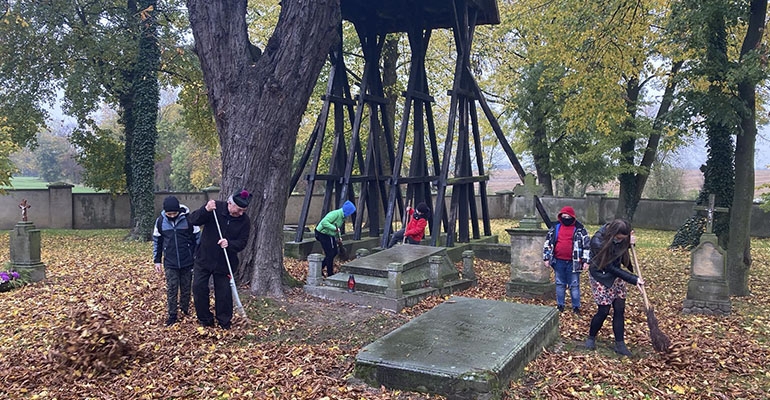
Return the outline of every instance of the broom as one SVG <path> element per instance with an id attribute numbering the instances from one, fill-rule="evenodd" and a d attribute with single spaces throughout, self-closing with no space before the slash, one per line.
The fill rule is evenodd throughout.
<path id="1" fill-rule="evenodd" d="M 656 316 L 654 314 L 654 309 L 649 303 L 649 302 L 644 285 L 638 285 L 643 296 L 646 312 L 647 322 L 650 332 L 650 337 L 654 350 L 664 353 L 668 352 L 671 345 L 671 341 L 669 337 L 660 330 Z M 632 244 L 630 248 L 636 268 L 637 275 L 642 279 L 641 268 L 638 262 L 635 250 L 635 245 Z"/>
<path id="2" fill-rule="evenodd" d="M 350 259 L 350 255 L 349 255 L 347 250 L 344 246 L 341 236 L 340 229 L 337 229 L 338 235 L 337 240 L 336 238 L 338 252 L 337 256 L 340 260 L 341 261 L 347 261 Z"/>
<path id="3" fill-rule="evenodd" d="M 233 297 L 237 312 L 242 316 L 246 317 L 247 315 L 241 302 L 234 279 L 232 270 L 228 254 L 226 249 L 222 248 L 224 252 L 225 258 L 227 264 L 229 275 L 229 283 Z M 217 211 L 215 208 L 213 211 L 215 223 L 219 234 L 220 240 L 223 238 L 217 215 Z"/>
<path id="4" fill-rule="evenodd" d="M 407 206 L 406 210 L 404 217 L 404 221 L 402 225 L 402 227 L 404 230 L 404 236 L 403 234 L 402 244 L 406 243 L 407 238 L 406 234 L 407 226 L 411 219 L 411 217 L 409 213 L 409 209 L 411 206 L 411 201 L 410 201 Z"/>

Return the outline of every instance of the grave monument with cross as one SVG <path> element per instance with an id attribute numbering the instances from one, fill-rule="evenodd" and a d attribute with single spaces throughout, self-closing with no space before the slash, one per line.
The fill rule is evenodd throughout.
<path id="1" fill-rule="evenodd" d="M 514 189 L 514 194 L 523 198 L 524 216 L 520 222 L 519 227 L 507 230 L 510 236 L 511 244 L 511 259 L 510 280 L 505 287 L 507 296 L 516 297 L 550 299 L 554 297 L 555 291 L 555 284 L 551 282 L 551 269 L 543 265 L 542 258 L 542 250 L 547 230 L 543 229 L 541 224 L 535 215 L 537 197 L 544 192 L 543 188 L 537 184 L 534 174 L 527 174 L 523 180 L 523 184 L 517 185 Z"/>
<path id="2" fill-rule="evenodd" d="M 686 298 L 683 302 L 683 312 L 690 314 L 726 315 L 731 312 L 731 304 L 726 277 L 726 252 L 719 246 L 717 236 L 712 232 L 715 212 L 729 212 L 729 208 L 721 207 L 715 207 L 715 194 L 710 194 L 708 207 L 698 206 L 694 209 L 706 211 L 707 217 L 706 231 L 701 236 L 699 245 L 691 253 L 691 271 Z"/>
<path id="3" fill-rule="evenodd" d="M 717 212 L 729 212 L 729 208 L 723 207 L 715 207 L 715 195 L 710 193 L 709 198 L 709 206 L 697 206 L 693 207 L 694 210 L 699 211 L 706 211 L 707 224 L 705 234 L 713 234 L 713 224 L 716 211 Z"/>
<path id="4" fill-rule="evenodd" d="M 545 191 L 543 187 L 536 183 L 536 179 L 534 175 L 529 173 L 524 176 L 523 184 L 516 185 L 513 191 L 514 195 L 523 197 L 524 215 L 520 222 L 519 227 L 523 229 L 541 229 L 541 223 L 536 214 L 536 202 L 537 197 L 542 195 Z"/>
<path id="5" fill-rule="evenodd" d="M 21 210 L 21 221 L 17 222 L 13 230 L 11 230 L 9 239 L 11 263 L 14 269 L 20 273 L 32 282 L 40 281 L 45 279 L 46 267 L 41 261 L 41 233 L 30 220 L 29 222 L 27 209 L 31 208 L 26 199 L 23 199 L 19 206 Z"/>

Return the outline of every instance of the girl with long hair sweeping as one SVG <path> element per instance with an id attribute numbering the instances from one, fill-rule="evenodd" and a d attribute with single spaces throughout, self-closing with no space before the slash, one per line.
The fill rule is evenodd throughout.
<path id="1" fill-rule="evenodd" d="M 586 348 L 593 350 L 596 346 L 596 337 L 612 307 L 613 311 L 612 323 L 615 342 L 614 351 L 620 355 L 627 356 L 632 356 L 624 341 L 624 334 L 625 300 L 627 293 L 627 283 L 639 286 L 644 285 L 643 279 L 623 269 L 624 265 L 629 271 L 634 271 L 628 251 L 635 240 L 630 223 L 622 219 L 616 219 L 600 228 L 593 236 L 590 243 L 591 256 L 589 271 L 589 281 L 598 310 L 591 320 L 588 338 L 585 343 Z"/>

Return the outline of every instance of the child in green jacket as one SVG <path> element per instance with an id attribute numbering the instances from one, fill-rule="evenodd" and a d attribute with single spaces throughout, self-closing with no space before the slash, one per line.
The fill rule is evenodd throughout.
<path id="1" fill-rule="evenodd" d="M 315 231 L 315 238 L 321 243 L 325 256 L 321 266 L 325 269 L 327 277 L 333 275 L 333 265 L 334 259 L 338 253 L 337 244 L 337 239 L 340 235 L 340 229 L 343 225 L 346 218 L 356 212 L 356 206 L 350 201 L 346 201 L 340 209 L 330 211 L 317 225 Z"/>

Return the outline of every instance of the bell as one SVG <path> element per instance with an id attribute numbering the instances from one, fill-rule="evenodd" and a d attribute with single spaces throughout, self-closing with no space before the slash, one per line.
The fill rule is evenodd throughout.
<path id="1" fill-rule="evenodd" d="M 355 279 L 353 274 L 350 274 L 347 282 L 348 292 L 354 292 L 355 290 Z"/>

